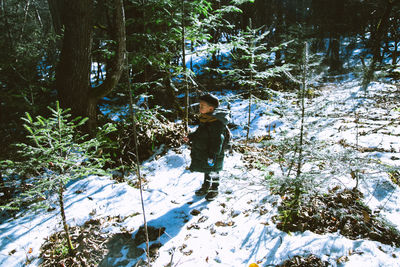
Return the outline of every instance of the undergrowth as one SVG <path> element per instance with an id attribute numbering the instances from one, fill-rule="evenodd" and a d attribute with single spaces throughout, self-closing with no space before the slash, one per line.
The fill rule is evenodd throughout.
<path id="1" fill-rule="evenodd" d="M 77 252 L 73 255 L 68 254 L 68 248 L 63 236 L 65 232 L 57 232 L 48 237 L 45 242 L 41 247 L 41 257 L 43 261 L 40 266 L 44 267 L 63 266 L 97 266 L 101 267 L 114 266 L 146 266 L 146 263 L 139 257 L 146 252 L 140 246 L 145 240 L 143 227 L 139 228 L 135 235 L 121 224 L 130 216 L 124 217 L 118 216 L 105 216 L 107 217 L 96 219 L 90 219 L 81 226 L 76 226 L 70 228 L 72 242 Z M 149 226 L 149 240 L 156 241 L 164 232 L 166 228 L 158 228 Z M 153 262 L 158 255 L 158 249 L 163 245 L 159 242 L 154 242 L 150 248 L 150 255 Z M 112 232 L 106 232 L 103 230 L 111 225 L 114 227 L 119 227 L 121 232 L 114 233 Z M 122 251 L 126 251 L 126 256 L 124 261 L 119 261 L 122 256 Z M 138 214 L 133 214 L 131 216 L 135 216 Z"/>
<path id="2" fill-rule="evenodd" d="M 351 190 L 347 189 L 341 190 L 337 186 L 325 194 L 317 194 L 313 195 L 299 194 L 294 191 L 287 191 L 281 194 L 282 202 L 278 209 L 279 214 L 273 217 L 273 219 L 279 229 L 286 232 L 304 231 L 308 230 L 318 234 L 322 234 L 338 232 L 342 235 L 350 239 L 367 239 L 376 241 L 393 246 L 400 247 L 400 233 L 390 224 L 371 212 L 369 208 L 362 203 L 362 193 L 355 189 Z"/>
<path id="3" fill-rule="evenodd" d="M 389 176 L 392 182 L 398 186 L 400 186 L 400 172 L 398 171 L 390 171 L 389 174 Z"/>
<path id="4" fill-rule="evenodd" d="M 309 255 L 308 257 L 294 256 L 294 257 L 283 262 L 282 264 L 278 265 L 278 267 L 325 267 L 329 266 L 329 262 L 323 261 L 316 256 L 314 255 Z"/>
<path id="5" fill-rule="evenodd" d="M 162 145 L 165 149 L 179 147 L 182 143 L 182 138 L 184 135 L 184 130 L 183 125 L 171 122 L 161 114 L 154 111 L 149 110 L 147 111 L 141 111 L 140 114 L 137 114 L 139 123 L 136 127 L 137 131 L 138 149 L 140 157 L 140 161 L 147 159 L 153 155 Z M 132 126 L 131 122 L 125 121 L 115 122 L 117 130 L 108 136 L 109 140 L 115 144 L 115 146 L 110 153 L 112 159 L 116 166 L 112 166 L 123 170 L 136 162 L 136 158 L 133 152 L 135 148 Z"/>

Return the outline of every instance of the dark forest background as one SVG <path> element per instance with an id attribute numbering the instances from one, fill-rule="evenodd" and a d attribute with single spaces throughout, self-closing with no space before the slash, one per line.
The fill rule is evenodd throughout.
<path id="1" fill-rule="evenodd" d="M 71 108 L 72 114 L 90 118 L 87 131 L 91 132 L 109 120 L 99 110 L 100 105 L 121 106 L 129 103 L 129 90 L 133 91 L 134 102 L 145 95 L 148 108 L 160 106 L 169 111 L 167 117 L 172 120 L 185 117 L 183 93 L 188 92 L 192 94 L 209 90 L 229 89 L 234 90 L 243 89 L 235 79 L 225 79 L 221 70 L 231 67 L 246 68 L 246 63 L 221 53 L 221 47 L 227 46 L 243 33 L 252 30 L 258 37 L 267 32 L 261 41 L 266 51 L 270 51 L 270 60 L 258 62 L 260 69 L 266 70 L 289 64 L 295 65 L 301 62 L 301 53 L 305 40 L 309 43 L 311 52 L 322 59 L 321 70 L 326 72 L 325 79 L 351 73 L 363 80 L 365 86 L 374 79 L 376 73 L 390 79 L 398 79 L 399 46 L 400 38 L 400 1 L 386 0 L 267 0 L 246 1 L 204 0 L 40 0 L 0 0 L 0 141 L 0 160 L 14 157 L 12 144 L 23 141 L 26 135 L 21 118 L 28 111 L 32 116 L 48 114 L 47 106 L 53 106 L 57 99 L 64 108 Z M 263 80 L 261 86 L 279 90 L 294 90 L 295 85 L 282 75 L 274 74 Z M 207 47 L 206 54 L 207 62 L 203 70 L 197 70 L 182 58 L 186 55 L 192 53 L 199 47 Z"/>

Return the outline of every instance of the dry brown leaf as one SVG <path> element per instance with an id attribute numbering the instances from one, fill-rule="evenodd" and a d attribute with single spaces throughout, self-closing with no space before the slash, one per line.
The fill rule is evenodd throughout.
<path id="1" fill-rule="evenodd" d="M 219 221 L 214 224 L 217 226 L 222 226 L 223 227 L 227 225 L 223 222 L 221 221 L 220 221 Z"/>
<path id="2" fill-rule="evenodd" d="M 363 210 L 362 210 L 364 221 L 364 222 L 368 223 L 366 222 L 370 222 L 371 219 L 367 211 Z"/>

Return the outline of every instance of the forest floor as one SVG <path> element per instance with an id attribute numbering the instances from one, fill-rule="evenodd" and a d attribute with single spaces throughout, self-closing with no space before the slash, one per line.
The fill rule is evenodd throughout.
<path id="1" fill-rule="evenodd" d="M 233 151 L 226 156 L 224 170 L 220 173 L 221 183 L 218 197 L 210 202 L 193 194 L 202 183 L 202 174 L 188 172 L 187 167 L 190 163 L 190 148 L 185 145 L 156 154 L 142 164 L 144 203 L 149 230 L 151 266 L 392 266 L 400 266 L 400 181 L 400 120 L 399 99 L 400 87 L 392 84 L 373 83 L 365 93 L 355 80 L 328 84 L 314 88 L 313 97 L 306 100 L 304 159 L 301 179 L 286 178 L 291 166 L 296 162 L 296 155 L 290 148 L 300 131 L 299 107 L 296 94 L 278 93 L 271 99 L 253 101 L 249 141 L 245 140 L 247 119 L 248 99 L 233 98 L 232 92 L 220 95 L 221 99 L 230 99 L 232 120 L 236 127 L 232 132 L 234 137 Z M 77 252 L 76 257 L 68 257 L 62 235 L 58 209 L 22 213 L 10 220 L 3 221 L 0 226 L 0 266 L 93 266 L 138 266 L 145 266 L 146 257 L 143 230 L 143 217 L 136 175 L 130 175 L 125 182 L 118 182 L 108 177 L 91 176 L 69 184 L 65 196 L 67 217 Z"/>

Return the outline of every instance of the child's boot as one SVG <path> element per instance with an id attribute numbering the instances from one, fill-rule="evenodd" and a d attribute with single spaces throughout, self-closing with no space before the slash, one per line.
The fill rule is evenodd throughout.
<path id="1" fill-rule="evenodd" d="M 208 174 L 205 174 L 204 176 L 204 180 L 202 185 L 201 188 L 195 191 L 195 195 L 200 196 L 207 194 L 210 187 L 210 178 Z"/>
<path id="2" fill-rule="evenodd" d="M 209 190 L 206 196 L 205 195 L 206 200 L 210 201 L 213 200 L 217 197 L 218 193 L 219 181 L 217 180 L 218 181 L 213 181 L 213 182 L 210 189 Z"/>

